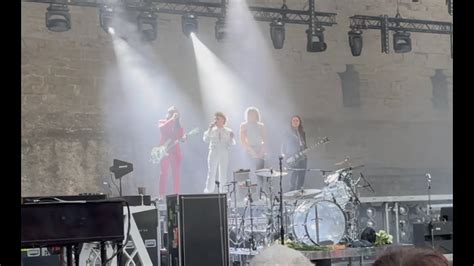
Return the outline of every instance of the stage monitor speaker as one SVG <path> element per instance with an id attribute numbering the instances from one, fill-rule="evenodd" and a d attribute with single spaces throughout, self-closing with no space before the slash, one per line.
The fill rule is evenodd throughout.
<path id="1" fill-rule="evenodd" d="M 212 265 L 229 266 L 227 218 L 227 203 L 226 194 L 191 194 L 189 195 L 171 195 L 167 196 L 168 246 L 168 265 L 173 266 L 192 266 Z"/>
<path id="2" fill-rule="evenodd" d="M 429 223 L 417 223 L 413 224 L 413 233 L 414 245 L 417 247 L 428 248 L 433 246 L 434 243 L 434 248 L 440 252 L 445 254 L 449 254 L 453 253 L 453 237 L 452 222 L 434 222 L 430 225 Z M 433 233 L 431 233 L 431 228 L 433 228 Z"/>
<path id="3" fill-rule="evenodd" d="M 453 221 L 453 207 L 442 207 L 440 211 L 440 215 L 441 219 L 445 220 L 446 221 Z"/>
<path id="4" fill-rule="evenodd" d="M 157 209 L 153 209 L 144 211 L 136 212 L 132 214 L 139 231 L 142 238 L 147 251 L 150 258 L 153 266 L 158 266 L 158 236 L 157 232 L 158 228 L 158 222 Z M 140 265 L 140 262 L 138 256 L 134 256 L 133 260 L 135 264 L 133 265 Z M 122 261 L 120 265 L 126 265 L 127 260 L 126 256 L 122 256 Z M 127 246 L 125 246 L 126 252 L 133 249 Z"/>
<path id="5" fill-rule="evenodd" d="M 61 261 L 60 248 L 53 247 L 43 248 L 22 249 L 21 254 L 21 260 L 22 266 L 61 266 Z"/>

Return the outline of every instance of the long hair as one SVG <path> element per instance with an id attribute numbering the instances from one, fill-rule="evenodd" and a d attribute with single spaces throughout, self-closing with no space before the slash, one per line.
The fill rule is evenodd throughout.
<path id="1" fill-rule="evenodd" d="M 260 112 L 258 108 L 254 107 L 248 107 L 245 112 L 245 121 L 248 122 L 248 117 L 250 112 L 255 112 L 257 116 L 257 122 L 260 122 Z"/>
<path id="2" fill-rule="evenodd" d="M 299 134 L 303 136 L 305 133 L 303 126 L 302 120 L 300 116 L 298 115 L 294 115 L 291 117 L 290 124 L 290 128 L 293 129 L 292 122 L 293 118 L 295 118 L 295 117 L 299 119 L 300 123 L 298 128 Z"/>

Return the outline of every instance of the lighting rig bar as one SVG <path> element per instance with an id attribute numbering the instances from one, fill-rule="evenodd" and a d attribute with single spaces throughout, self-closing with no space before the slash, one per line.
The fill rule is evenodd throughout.
<path id="1" fill-rule="evenodd" d="M 350 28 L 356 30 L 372 29 L 381 30 L 382 52 L 385 53 L 389 53 L 389 31 L 404 32 L 414 32 L 438 34 L 449 34 L 451 39 L 451 55 L 453 42 L 452 40 L 453 28 L 452 23 L 448 22 L 409 19 L 398 17 L 388 17 L 387 15 L 377 16 L 353 15 L 355 16 L 350 17 Z"/>
<path id="2" fill-rule="evenodd" d="M 252 6 L 248 8 L 252 13 L 256 21 L 265 21 L 270 22 L 281 17 L 283 22 L 293 24 L 303 24 L 307 25 L 311 23 L 310 16 L 310 12 L 306 10 L 296 10 L 277 8 L 255 7 Z M 336 13 L 320 12 L 314 12 L 315 19 L 319 25 L 324 26 L 331 26 L 336 24 Z"/>
<path id="3" fill-rule="evenodd" d="M 49 4 L 53 3 L 64 4 L 71 6 L 100 7 L 104 5 L 108 5 L 119 6 L 130 9 L 135 9 L 141 11 L 145 11 L 150 10 L 150 6 L 154 8 L 154 12 L 167 14 L 182 15 L 191 13 L 197 16 L 204 17 L 212 17 L 217 18 L 225 16 L 225 0 L 219 3 L 213 2 L 190 2 L 166 1 L 146 1 L 146 5 L 141 1 L 116 1 L 84 0 L 70 0 L 66 1 L 52 0 L 22 0 L 26 2 L 45 3 Z M 274 19 L 281 18 L 285 23 L 296 24 L 303 24 L 307 25 L 311 24 L 311 15 L 309 10 L 296 10 L 284 8 L 270 8 L 266 7 L 250 6 L 249 9 L 252 13 L 255 20 L 260 21 L 266 21 L 270 22 Z M 336 13 L 320 12 L 313 11 L 313 15 L 318 24 L 322 26 L 331 26 L 336 24 Z M 316 0 L 309 0 L 310 3 Z"/>

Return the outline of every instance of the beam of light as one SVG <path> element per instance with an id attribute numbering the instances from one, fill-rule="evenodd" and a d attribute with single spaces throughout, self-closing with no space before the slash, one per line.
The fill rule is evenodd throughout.
<path id="1" fill-rule="evenodd" d="M 269 154 L 268 161 L 275 166 L 275 162 L 278 162 L 278 157 L 280 150 L 281 135 L 286 131 L 290 123 L 290 118 L 297 110 L 292 93 L 293 88 L 287 84 L 283 76 L 283 71 L 279 68 L 279 64 L 285 64 L 284 61 L 277 62 L 273 58 L 278 58 L 284 50 L 275 50 L 272 45 L 269 32 L 269 24 L 255 21 L 251 13 L 245 0 L 238 0 L 234 1 L 229 1 L 227 22 L 228 28 L 228 39 L 226 48 L 223 55 L 223 60 L 233 69 L 240 79 L 245 81 L 245 89 L 250 96 L 254 101 L 253 105 L 259 108 L 262 114 L 263 122 L 267 125 L 268 131 L 272 133 L 269 140 Z"/>
<path id="2" fill-rule="evenodd" d="M 242 99 L 246 98 L 245 91 L 240 81 L 217 56 L 204 45 L 193 32 L 190 36 L 192 40 L 197 67 L 201 91 L 201 95 L 205 111 L 207 115 L 211 116 L 216 110 L 220 110 L 232 117 L 234 111 L 242 108 Z"/>
<path id="3" fill-rule="evenodd" d="M 199 125 L 200 112 L 196 108 L 196 102 L 181 91 L 161 64 L 155 60 L 154 52 L 150 44 L 143 43 L 135 36 L 135 32 L 125 32 L 121 27 L 115 35 L 111 35 L 117 64 L 115 71 L 111 65 L 106 82 L 108 83 L 104 91 L 103 99 L 104 99 L 107 141 L 111 144 L 111 156 L 120 158 L 134 163 L 134 171 L 130 177 L 124 178 L 124 192 L 136 194 L 137 187 L 142 186 L 147 187 L 147 193 L 153 196 L 157 196 L 159 184 L 159 165 L 152 164 L 149 160 L 152 147 L 157 146 L 160 135 L 158 127 L 158 120 L 165 118 L 167 107 L 174 105 L 182 112 L 181 120 L 186 131 Z M 203 151 L 195 151 L 193 146 L 189 145 L 183 149 L 189 148 L 188 154 L 190 159 Z M 172 177 L 168 177 L 168 187 L 172 186 Z M 183 176 L 190 171 L 183 167 Z M 191 167 L 195 168 L 194 162 L 191 162 Z"/>

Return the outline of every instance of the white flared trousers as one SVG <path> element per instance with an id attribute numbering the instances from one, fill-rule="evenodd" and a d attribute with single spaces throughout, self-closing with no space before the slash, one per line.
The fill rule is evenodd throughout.
<path id="1" fill-rule="evenodd" d="M 217 181 L 219 181 L 219 191 L 224 193 L 225 185 L 227 182 L 227 171 L 229 159 L 229 152 L 227 148 L 214 148 L 209 151 L 208 158 L 208 173 L 206 182 L 206 186 L 203 193 L 216 193 L 217 191 L 215 182 L 217 177 Z"/>

